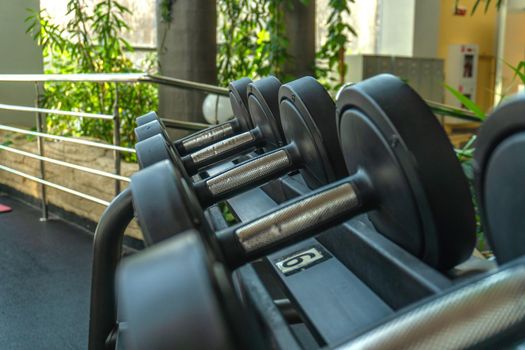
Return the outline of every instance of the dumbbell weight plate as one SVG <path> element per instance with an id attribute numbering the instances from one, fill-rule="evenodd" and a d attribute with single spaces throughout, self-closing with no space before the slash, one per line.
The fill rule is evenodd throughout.
<path id="1" fill-rule="evenodd" d="M 377 186 L 376 190 L 380 206 L 369 213 L 370 219 L 380 232 L 412 253 L 434 266 L 452 266 L 470 256 L 473 248 L 475 227 L 473 207 L 467 182 L 448 138 L 424 101 L 407 85 L 392 77 L 386 77 L 383 81 L 387 88 L 370 80 L 360 83 L 356 89 L 363 93 L 343 93 L 337 103 L 339 119 L 339 138 L 349 173 L 354 173 L 367 168 L 371 181 Z"/>
<path id="2" fill-rule="evenodd" d="M 339 134 L 348 170 L 354 172 L 352 176 L 293 201 L 288 207 L 284 205 L 244 226 L 231 228 L 227 233 L 218 233 L 218 237 L 231 243 L 237 238 L 244 241 L 234 248 L 235 254 L 226 253 L 224 257 L 232 266 L 270 251 L 284 242 L 299 239 L 301 235 L 309 235 L 362 211 L 370 210 L 370 219 L 382 233 L 414 255 L 439 269 L 447 269 L 464 260 L 470 255 L 474 242 L 474 215 L 467 184 L 449 141 L 441 127 L 424 102 L 416 93 L 398 79 L 390 76 L 380 76 L 346 89 L 338 102 Z M 178 233 L 173 229 L 167 237 L 148 229 L 151 221 L 163 221 L 163 227 L 176 227 L 176 215 L 168 213 L 164 215 L 139 218 L 149 244 L 155 243 Z M 198 223 L 185 228 L 198 228 L 218 253 L 215 236 L 202 218 L 203 213 L 194 200 L 185 202 L 186 214 L 180 211 L 176 214 L 191 217 Z M 169 172 L 170 163 L 158 164 L 133 175 L 132 184 L 135 178 L 150 178 L 149 173 L 158 171 Z M 166 207 L 160 200 L 153 203 L 138 198 L 134 191 L 137 205 L 156 206 L 159 213 Z M 163 191 L 167 186 L 157 182 L 148 187 L 152 193 Z M 189 189 L 184 179 L 173 177 L 177 189 Z M 187 198 L 194 198 L 194 192 L 188 191 L 183 195 Z M 279 235 L 274 234 L 271 227 L 278 227 Z"/>
<path id="3" fill-rule="evenodd" d="M 525 254 L 525 236 L 521 233 L 525 225 L 525 200 L 522 193 L 525 188 L 525 95 L 519 95 L 507 101 L 495 110 L 484 123 L 477 138 L 474 164 L 476 191 L 482 219 L 484 232 L 499 263 L 504 263 L 517 258 Z"/>
<path id="4" fill-rule="evenodd" d="M 247 261 L 297 241 L 307 233 L 314 234 L 327 225 L 342 221 L 349 216 L 368 211 L 371 219 L 376 226 L 387 230 L 388 237 L 435 268 L 446 270 L 468 258 L 475 243 L 473 210 L 467 184 L 452 148 L 439 124 L 426 105 L 409 87 L 397 78 L 383 75 L 345 89 L 338 102 L 339 135 L 348 169 L 353 175 L 289 202 L 256 219 L 213 234 L 199 217 L 203 212 L 185 213 L 188 217 L 196 217 L 201 224 L 191 227 L 203 230 L 200 235 L 210 243 L 212 255 L 216 256 L 217 262 L 226 261 L 227 267 L 232 269 Z M 166 160 L 138 173 L 142 177 L 154 171 L 169 173 L 173 166 Z M 228 256 L 232 251 L 225 243 L 236 240 L 239 244 L 239 256 Z M 134 316 L 134 328 L 140 327 L 145 314 L 127 313 Z M 136 295 L 136 291 L 121 284 L 121 292 Z M 154 300 L 147 300 L 151 307 L 138 309 L 147 313 L 157 308 L 153 306 Z M 126 308 L 135 308 L 146 301 L 136 299 Z M 178 236 L 158 246 L 178 244 Z M 217 279 L 213 273 L 206 273 L 217 285 L 224 279 Z M 215 292 L 204 296 L 216 301 L 220 294 Z M 231 334 L 244 331 L 242 326 L 230 328 Z M 165 260 L 165 266 L 173 267 L 172 256 Z M 445 170 L 434 170 L 433 161 Z M 137 275 L 130 269 L 126 274 L 132 278 Z M 225 314 L 213 315 L 213 319 L 220 319 Z M 234 289 L 230 284 L 220 290 Z M 162 292 L 169 295 L 170 286 Z M 168 213 L 160 218 L 170 219 Z M 172 181 L 185 182 L 174 177 Z M 227 306 L 222 311 L 228 314 Z M 406 215 L 414 216 L 409 218 L 401 217 Z M 158 283 L 161 290 L 164 284 Z"/>
<path id="5" fill-rule="evenodd" d="M 188 150 L 193 151 L 197 150 L 221 139 L 232 136 L 237 130 L 244 131 L 252 129 L 252 124 L 247 105 L 247 92 L 248 86 L 252 81 L 248 78 L 243 78 L 232 82 L 229 86 L 229 94 L 230 102 L 234 116 L 234 120 L 224 123 L 219 126 L 211 126 L 204 130 L 199 131 L 174 142 L 181 153 L 186 154 Z M 167 141 L 171 142 L 165 126 L 162 121 L 155 112 L 150 112 L 142 116 L 138 117 L 136 121 L 138 126 L 135 130 L 136 138 L 139 142 L 157 134 L 163 134 Z M 239 127 L 234 127 L 235 123 Z M 211 132 L 212 130 L 221 132 Z"/>
<path id="6" fill-rule="evenodd" d="M 199 200 L 204 207 L 213 203 L 218 199 L 222 199 L 258 185 L 282 175 L 288 171 L 300 169 L 310 188 L 315 188 L 333 181 L 346 175 L 346 171 L 341 150 L 335 146 L 337 142 L 337 138 L 330 134 L 324 134 L 336 129 L 335 122 L 335 105 L 326 91 L 314 78 L 305 77 L 284 85 L 281 89 L 281 120 L 286 127 L 285 136 L 290 145 L 243 163 L 218 175 L 205 179 L 202 184 L 197 184 L 197 190 L 204 185 L 204 193 L 198 193 Z M 158 135 L 138 143 L 136 147 L 137 154 L 141 167 L 166 159 L 171 159 L 184 174 L 183 166 L 177 164 L 178 159 L 169 149 L 161 136 Z M 252 116 L 265 116 L 274 114 L 266 108 L 253 107 L 262 105 L 257 102 L 264 100 L 261 96 L 253 99 L 253 105 L 250 95 L 250 108 Z M 317 127 L 316 122 L 323 123 L 322 129 Z M 264 122 L 268 127 L 275 123 Z M 186 175 L 187 182 L 193 183 Z M 259 86 L 257 91 L 264 91 Z M 288 150 L 292 144 L 293 151 Z M 297 156 L 291 156 L 290 152 Z"/>

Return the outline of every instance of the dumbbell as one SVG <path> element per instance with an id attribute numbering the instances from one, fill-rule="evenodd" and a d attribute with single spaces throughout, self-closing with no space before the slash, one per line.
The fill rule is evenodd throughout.
<path id="1" fill-rule="evenodd" d="M 181 156 L 195 151 L 226 138 L 232 136 L 237 133 L 249 130 L 253 127 L 247 108 L 247 90 L 248 86 L 252 81 L 247 77 L 234 81 L 229 84 L 229 97 L 234 117 L 235 118 L 215 126 L 211 126 L 172 143 Z M 140 141 L 160 132 L 166 133 L 166 128 L 159 117 L 155 112 L 150 112 L 137 118 L 136 122 L 138 126 L 135 131 L 137 139 Z"/>
<path id="2" fill-rule="evenodd" d="M 508 99 L 494 111 L 483 124 L 477 137 L 474 158 L 475 187 L 484 231 L 498 263 L 505 263 L 525 255 L 525 236 L 522 232 L 525 227 L 525 102 L 525 95 L 521 94 Z"/>
<path id="3" fill-rule="evenodd" d="M 247 131 L 215 143 L 182 157 L 181 162 L 189 176 L 194 175 L 202 168 L 226 159 L 247 150 L 257 147 L 267 150 L 279 147 L 283 141 L 282 130 L 280 124 L 278 98 L 278 93 L 281 83 L 277 78 L 270 76 L 249 84 L 247 88 L 247 100 L 250 119 L 253 127 Z M 153 135 L 158 134 L 163 135 L 170 146 L 171 146 L 167 133 L 158 122 L 154 121 L 135 129 L 138 141 L 145 141 Z M 144 161 L 140 161 L 142 166 L 148 166 Z M 140 129 L 147 128 L 147 132 Z M 179 153 L 175 148 L 175 155 Z M 137 146 L 145 147 L 143 144 Z"/>
<path id="4" fill-rule="evenodd" d="M 282 128 L 280 123 L 278 93 L 281 86 L 281 82 L 272 75 L 248 84 L 246 88 L 246 106 L 251 125 L 257 125 L 248 131 L 212 144 L 197 151 L 182 157 L 177 150 L 169 140 L 167 132 L 162 128 L 158 122 L 151 122 L 135 129 L 137 135 L 141 134 L 146 137 L 142 139 L 137 136 L 138 141 L 135 146 L 140 168 L 146 167 L 158 161 L 166 159 L 166 147 L 160 142 L 161 138 L 174 156 L 180 157 L 178 161 L 182 170 L 189 176 L 194 175 L 201 168 L 236 155 L 242 155 L 243 151 L 258 146 L 259 150 L 266 151 L 271 150 L 281 146 L 284 141 Z M 248 146 L 244 142 L 252 142 L 254 135 L 257 135 L 257 144 Z M 150 129 L 147 133 L 139 129 L 146 127 Z M 199 164 L 196 168 L 195 163 Z"/>
<path id="5" fill-rule="evenodd" d="M 205 207 L 251 188 L 255 187 L 292 171 L 300 171 L 307 185 L 313 189 L 341 178 L 347 175 L 342 153 L 336 138 L 335 104 L 322 85 L 311 77 L 304 77 L 282 86 L 279 93 L 280 116 L 284 135 L 288 145 L 275 149 L 277 141 L 267 142 L 274 150 L 243 162 L 221 173 L 193 183 L 185 172 L 177 157 L 160 134 L 138 143 L 136 149 L 139 160 L 160 159 L 169 159 L 174 163 L 178 178 L 182 177 L 193 190 L 200 206 Z M 154 228 L 158 236 L 163 232 L 167 235 L 171 234 L 172 227 L 159 227 Z M 257 108 L 250 108 L 254 117 L 262 114 Z M 271 134 L 271 128 L 261 127 L 265 134 Z M 149 200 L 156 201 L 152 196 Z M 268 138 L 275 140 L 274 136 Z M 151 177 L 152 182 L 157 181 Z"/>
<path id="6" fill-rule="evenodd" d="M 186 220 L 186 229 L 179 232 L 182 238 L 174 237 L 133 257 L 122 265 L 117 283 L 123 312 L 127 321 L 131 343 L 154 349 L 161 341 L 178 348 L 190 344 L 196 348 L 204 347 L 204 337 L 196 336 L 204 321 L 214 331 L 210 336 L 217 348 L 246 347 L 252 335 L 240 308 L 228 276 L 233 269 L 365 212 L 378 231 L 413 255 L 439 270 L 447 270 L 469 257 L 475 244 L 475 227 L 474 212 L 467 182 L 447 136 L 426 104 L 408 85 L 391 75 L 380 75 L 345 89 L 338 100 L 336 114 L 339 139 L 349 176 L 285 203 L 255 219 L 215 232 L 208 226 L 184 181 L 177 178 L 172 164 L 168 162 L 159 163 L 133 175 L 131 186 L 136 214 L 144 235 L 154 242 L 157 238 L 155 230 L 150 230 L 155 219 L 172 228 L 175 220 Z M 141 186 L 158 195 L 158 202 L 150 204 L 142 200 Z M 203 321 L 197 316 L 186 322 L 192 312 L 206 315 Z M 153 189 L 145 179 L 153 176 L 156 181 Z M 173 328 L 156 329 L 160 324 L 172 324 Z"/>
<path id="7" fill-rule="evenodd" d="M 389 75 L 380 75 L 345 89 L 338 101 L 337 118 L 339 140 L 347 169 L 351 176 L 319 188 L 310 194 L 278 207 L 261 217 L 214 234 L 202 218 L 203 213 L 194 192 L 169 161 L 161 162 L 135 173 L 132 177 L 131 187 L 135 211 L 147 242 L 153 244 L 190 228 L 199 228 L 225 256 L 227 262 L 235 266 L 240 262 L 265 254 L 269 248 L 296 237 L 300 237 L 348 219 L 365 210 L 378 231 L 426 262 L 439 268 L 451 267 L 459 260 L 468 256 L 471 250 L 455 240 L 471 243 L 473 238 L 474 216 L 467 182 L 446 135 L 427 106 L 415 92 L 396 78 Z M 438 254 L 446 249 L 448 257 Z"/>

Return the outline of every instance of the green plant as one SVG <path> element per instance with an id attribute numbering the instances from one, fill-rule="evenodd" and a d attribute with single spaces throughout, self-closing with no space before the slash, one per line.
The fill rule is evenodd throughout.
<path id="1" fill-rule="evenodd" d="M 318 62 L 316 72 L 317 76 L 323 80 L 327 86 L 335 88 L 339 87 L 344 83 L 347 66 L 345 62 L 346 46 L 350 36 L 357 36 L 355 29 L 344 21 L 344 15 L 350 15 L 350 3 L 354 3 L 356 0 L 330 0 L 329 4 L 331 11 L 326 23 L 328 30 L 327 39 L 317 53 Z M 332 73 L 337 71 L 336 78 Z"/>
<path id="2" fill-rule="evenodd" d="M 128 42 L 121 35 L 128 28 L 123 15 L 130 13 L 128 9 L 116 0 L 102 0 L 90 7 L 83 0 L 67 0 L 67 14 L 70 18 L 63 27 L 54 23 L 45 10 L 31 13 L 26 20 L 28 24 L 27 32 L 31 33 L 43 50 L 45 73 L 121 73 L 138 72 L 131 61 L 126 55 L 126 51 L 133 51 Z M 148 111 L 157 109 L 158 102 L 156 87 L 146 84 L 79 83 L 64 83 L 45 83 L 41 104 L 47 108 L 107 114 L 114 114 L 115 103 L 118 95 L 118 111 L 121 121 L 121 143 L 126 146 L 132 146 L 135 142 L 133 131 L 136 117 Z M 48 131 L 64 135 L 96 137 L 112 143 L 113 127 L 111 121 L 89 118 L 78 118 L 49 115 L 47 119 Z M 134 160 L 132 156 L 127 160 Z"/>
<path id="3" fill-rule="evenodd" d="M 471 13 L 472 16 L 476 11 L 481 2 L 484 1 L 485 3 L 484 10 L 485 14 L 488 10 L 492 1 L 490 0 L 476 0 L 476 1 L 473 6 Z M 496 0 L 496 7 L 499 11 L 500 6 L 501 7 L 503 0 Z"/>
<path id="4" fill-rule="evenodd" d="M 286 36 L 286 32 L 284 16 L 285 10 L 293 11 L 294 2 L 290 0 L 224 0 L 218 2 L 219 28 L 220 39 L 217 58 L 220 84 L 225 85 L 230 81 L 245 76 L 255 78 L 272 74 L 284 81 L 294 78 L 286 75 L 283 68 L 285 63 L 293 59 L 288 53 L 288 40 Z M 317 58 L 315 70 L 316 74 L 328 88 L 336 88 L 343 81 L 346 70 L 344 59 L 346 51 L 346 45 L 351 35 L 357 35 L 354 29 L 344 21 L 344 17 L 350 14 L 350 4 L 356 0 L 330 0 L 329 4 L 331 11 L 326 24 L 328 28 L 328 35 L 322 46 L 316 54 Z M 299 0 L 305 6 L 311 0 Z"/>
<path id="5" fill-rule="evenodd" d="M 290 0 L 227 0 L 218 2 L 219 28 L 220 41 L 219 41 L 217 58 L 219 84 L 225 85 L 231 81 L 244 76 L 255 78 L 272 74 L 283 80 L 289 79 L 284 75 L 283 67 L 289 56 L 287 52 L 288 42 L 285 34 L 283 6 L 285 6 Z"/>

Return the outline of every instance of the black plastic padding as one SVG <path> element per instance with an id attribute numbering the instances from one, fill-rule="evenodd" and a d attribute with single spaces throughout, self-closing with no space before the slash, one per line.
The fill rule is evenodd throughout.
<path id="1" fill-rule="evenodd" d="M 416 207 L 421 229 L 421 250 L 413 253 L 429 264 L 441 270 L 449 269 L 470 257 L 475 244 L 475 217 L 468 183 L 450 142 L 445 132 L 422 98 L 406 84 L 392 75 L 383 74 L 346 88 L 341 94 L 337 104 L 337 114 L 339 129 L 343 129 L 344 116 L 364 116 L 363 122 L 367 122 L 371 131 L 374 127 L 383 136 L 385 144 L 381 148 L 386 149 L 394 155 L 409 185 L 412 203 L 405 203 Z M 359 169 L 360 165 L 353 162 L 353 152 L 359 151 L 369 146 L 365 136 L 355 141 L 349 139 L 360 136 L 355 134 L 347 135 L 340 131 L 339 136 L 350 174 Z M 378 178 L 382 181 L 389 181 L 389 171 L 381 172 L 380 164 L 374 164 L 372 160 L 367 160 L 378 167 Z M 374 211 L 369 215 L 374 224 L 381 224 L 380 211 Z M 344 144 L 349 142 L 355 146 L 355 150 L 345 149 Z M 381 226 L 379 232 L 387 231 L 397 228 Z M 400 236 L 404 232 L 388 232 L 390 236 Z M 373 150 L 367 150 L 369 157 L 373 157 Z M 399 218 L 401 224 L 409 218 Z M 389 208 L 378 208 L 384 211 Z M 394 201 L 387 205 L 393 205 Z"/>
<path id="2" fill-rule="evenodd" d="M 126 349 L 136 350 L 141 349 L 229 349 L 234 348 L 234 343 L 222 306 L 222 301 L 216 287 L 212 269 L 204 246 L 200 240 L 197 232 L 190 230 L 162 244 L 130 257 L 121 264 L 116 281 L 118 293 L 120 311 L 127 322 L 127 329 L 123 336 Z"/>
<path id="3" fill-rule="evenodd" d="M 510 98 L 497 108 L 483 124 L 476 141 L 476 148 L 474 159 L 475 185 L 484 231 L 499 263 L 504 263 L 525 254 L 525 236 L 521 232 L 525 226 L 525 198 L 522 193 L 525 185 L 525 93 Z"/>
<path id="4" fill-rule="evenodd" d="M 163 124 L 158 120 L 154 120 L 138 127 L 134 129 L 137 141 L 142 141 L 146 139 L 155 135 L 160 134 L 164 136 L 167 141 L 171 142 L 170 138 Z"/>
<path id="5" fill-rule="evenodd" d="M 169 146 L 166 141 L 162 135 L 159 134 L 138 142 L 135 144 L 135 148 L 140 168 L 142 169 L 161 161 L 173 158 L 170 153 Z"/>
<path id="6" fill-rule="evenodd" d="M 325 159 L 329 160 L 334 176 L 330 181 L 336 180 L 348 175 L 346 168 L 344 164 L 344 159 L 337 138 L 337 131 L 335 115 L 335 106 L 334 102 L 324 87 L 316 80 L 312 77 L 307 76 L 283 85 L 280 90 L 279 95 L 280 103 L 284 100 L 289 100 L 301 114 L 305 117 L 305 121 L 311 129 L 313 133 L 317 134 L 323 146 L 321 152 L 327 153 Z"/>
<path id="7" fill-rule="evenodd" d="M 247 77 L 234 81 L 229 84 L 229 96 L 232 109 L 233 113 L 235 117 L 239 122 L 243 131 L 247 131 L 253 127 L 251 121 L 248 109 L 247 94 L 248 84 L 253 81 Z"/>
<path id="8" fill-rule="evenodd" d="M 253 126 L 259 128 L 264 139 L 264 149 L 268 151 L 282 146 L 284 139 L 279 108 L 278 97 L 279 91 L 281 84 L 277 78 L 270 76 L 249 84 L 248 89 L 248 107 Z"/>
<path id="9" fill-rule="evenodd" d="M 151 245 L 171 237 L 187 230 L 195 227 L 194 216 L 189 207 L 190 203 L 185 195 L 181 177 L 168 159 L 141 170 L 132 175 L 130 185 L 132 192 L 135 215 L 143 233 L 146 245 Z"/>
<path id="10" fill-rule="evenodd" d="M 274 131 L 283 141 L 284 139 L 280 118 L 279 103 L 279 90 L 282 84 L 276 77 L 272 76 L 263 78 L 249 84 L 248 89 L 248 99 L 252 96 L 260 103 L 268 117 L 268 120 L 271 116 L 274 123 Z M 251 115 L 252 121 L 254 126 L 258 126 L 253 115 Z"/>
<path id="11" fill-rule="evenodd" d="M 156 120 L 160 120 L 156 112 L 152 111 L 136 118 L 136 122 L 137 126 L 140 126 L 152 121 Z"/>

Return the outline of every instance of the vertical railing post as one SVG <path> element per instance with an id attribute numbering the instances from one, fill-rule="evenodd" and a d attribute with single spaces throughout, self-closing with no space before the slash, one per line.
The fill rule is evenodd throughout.
<path id="1" fill-rule="evenodd" d="M 121 143 L 120 136 L 120 123 L 119 106 L 119 102 L 118 83 L 115 83 L 115 95 L 113 117 L 113 144 L 119 147 Z M 115 150 L 113 151 L 114 159 L 114 172 L 117 176 L 121 174 L 121 156 L 119 151 Z M 115 196 L 120 193 L 120 181 L 115 179 Z"/>
<path id="2" fill-rule="evenodd" d="M 41 199 L 42 203 L 41 205 L 42 215 L 39 221 L 48 221 L 48 210 L 47 203 L 46 188 L 44 184 L 40 184 Z M 45 123 L 44 117 L 40 112 L 36 112 L 36 126 L 37 132 L 44 132 L 43 126 Z M 40 90 L 40 86 L 39 82 L 35 82 L 35 107 L 38 108 L 40 107 L 40 101 L 41 97 Z M 38 135 L 37 142 L 38 152 L 40 156 L 45 156 L 44 138 Z M 39 162 L 39 173 L 41 179 L 45 181 L 45 163 L 42 159 Z"/>

